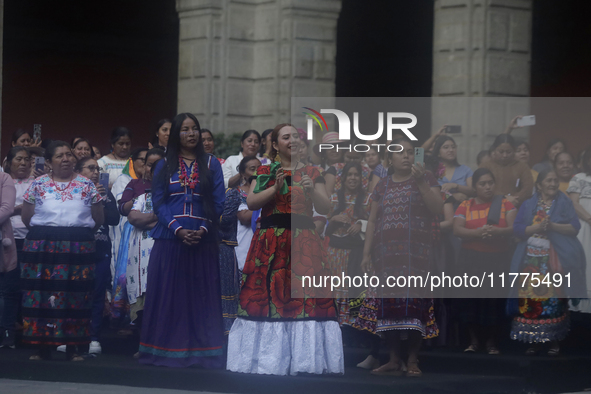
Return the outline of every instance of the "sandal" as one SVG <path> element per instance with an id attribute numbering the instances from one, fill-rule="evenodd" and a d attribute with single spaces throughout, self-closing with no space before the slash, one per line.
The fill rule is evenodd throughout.
<path id="1" fill-rule="evenodd" d="M 467 353 L 474 353 L 478 351 L 479 349 L 479 348 L 478 344 L 471 344 L 462 352 Z"/>
<path id="2" fill-rule="evenodd" d="M 34 354 L 29 357 L 29 360 L 34 361 L 46 361 L 51 360 L 51 352 L 49 351 L 38 351 L 38 352 Z"/>
<path id="3" fill-rule="evenodd" d="M 500 350 L 496 347 L 495 346 L 491 346 L 487 348 L 487 353 L 490 355 L 498 355 L 500 354 Z"/>
<path id="4" fill-rule="evenodd" d="M 548 356 L 556 357 L 560 355 L 560 348 L 558 347 L 553 347 L 549 349 L 547 353 Z"/>
<path id="5" fill-rule="evenodd" d="M 403 367 L 404 369 L 403 363 L 399 362 L 400 363 L 396 363 L 396 367 L 394 368 L 385 369 L 385 367 L 389 364 L 385 364 L 380 367 L 375 369 L 370 372 L 370 374 L 378 376 L 402 376 L 403 372 Z"/>
<path id="6" fill-rule="evenodd" d="M 415 361 L 408 361 L 407 366 L 408 369 L 406 375 L 408 377 L 421 377 L 423 373 L 422 372 L 418 367 L 418 365 L 419 361 L 417 360 Z"/>
<path id="7" fill-rule="evenodd" d="M 81 356 L 74 354 L 76 355 L 72 355 L 68 360 L 74 362 L 79 362 L 84 361 L 84 358 Z"/>
<path id="8" fill-rule="evenodd" d="M 525 354 L 528 356 L 534 356 L 538 354 L 538 347 L 536 346 L 531 346 L 526 350 Z"/>
<path id="9" fill-rule="evenodd" d="M 378 359 L 370 355 L 364 360 L 356 365 L 359 368 L 370 370 L 378 369 L 380 367 L 380 363 Z"/>

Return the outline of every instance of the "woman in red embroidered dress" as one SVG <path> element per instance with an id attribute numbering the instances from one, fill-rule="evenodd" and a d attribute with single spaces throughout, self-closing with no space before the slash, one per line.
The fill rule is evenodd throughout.
<path id="1" fill-rule="evenodd" d="M 319 213 L 327 213 L 330 208 L 330 203 L 325 190 L 324 180 L 318 169 L 295 160 L 299 137 L 297 130 L 289 124 L 282 124 L 275 127 L 271 139 L 276 157 L 279 152 L 281 161 L 259 167 L 253 180 L 247 202 L 250 210 L 262 209 L 260 227 L 255 233 L 243 272 L 243 285 L 240 295 L 238 317 L 232 327 L 229 336 L 227 369 L 236 372 L 282 375 L 301 373 L 344 373 L 344 364 L 342 342 L 334 298 L 315 298 L 322 294 L 311 294 L 309 289 L 303 289 L 303 298 L 292 298 L 292 282 L 295 289 L 300 289 L 303 275 L 329 274 L 325 253 L 312 220 L 313 205 Z"/>

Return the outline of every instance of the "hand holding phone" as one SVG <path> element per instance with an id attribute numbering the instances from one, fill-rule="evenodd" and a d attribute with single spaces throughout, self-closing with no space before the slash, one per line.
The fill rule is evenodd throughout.
<path id="1" fill-rule="evenodd" d="M 39 144 L 41 140 L 41 124 L 34 124 L 33 143 L 35 146 L 39 146 L 36 144 Z"/>
<path id="2" fill-rule="evenodd" d="M 516 122 L 517 127 L 521 127 L 532 126 L 536 124 L 536 122 L 535 115 L 531 115 L 527 116 L 523 116 L 517 119 Z"/>
<path id="3" fill-rule="evenodd" d="M 99 177 L 99 184 L 102 185 L 106 192 L 109 188 L 109 173 L 101 173 Z M 105 194 L 106 196 L 106 193 Z"/>
<path id="4" fill-rule="evenodd" d="M 418 148 L 415 148 L 415 164 L 424 164 L 424 148 L 420 147 L 416 147 Z"/>
<path id="5" fill-rule="evenodd" d="M 448 134 L 457 134 L 461 133 L 462 126 L 460 125 L 446 125 L 445 128 L 445 133 Z"/>
<path id="6" fill-rule="evenodd" d="M 39 172 L 40 173 L 44 173 L 45 168 L 45 161 L 44 157 L 37 156 L 36 158 L 35 156 L 35 171 Z"/>

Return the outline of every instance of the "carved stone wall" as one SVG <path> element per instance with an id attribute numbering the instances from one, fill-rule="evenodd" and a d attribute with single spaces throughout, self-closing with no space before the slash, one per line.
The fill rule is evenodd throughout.
<path id="1" fill-rule="evenodd" d="M 494 137 L 503 131 L 512 117 L 521 114 L 526 115 L 529 108 L 526 98 L 530 93 L 530 74 L 533 0 L 435 0 L 433 97 L 504 97 L 504 99 L 470 100 L 433 100 L 433 133 L 443 124 L 461 124 L 464 132 L 456 138 L 460 149 L 458 155 L 461 162 L 474 166 L 478 152 L 489 147 Z M 520 131 L 517 136 L 527 136 L 527 131 Z"/>
<path id="2" fill-rule="evenodd" d="M 261 131 L 289 120 L 291 96 L 335 96 L 336 25 L 341 5 L 341 0 L 176 0 L 180 21 L 179 73 L 178 92 L 178 112 L 193 112 L 200 119 L 201 125 L 217 132 L 229 133 L 240 132 L 253 128 Z"/>

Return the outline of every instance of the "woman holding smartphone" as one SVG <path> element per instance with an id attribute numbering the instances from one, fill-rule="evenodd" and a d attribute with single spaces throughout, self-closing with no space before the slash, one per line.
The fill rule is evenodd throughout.
<path id="1" fill-rule="evenodd" d="M 244 283 L 240 292 L 238 314 L 229 334 L 227 369 L 235 372 L 278 375 L 295 375 L 299 373 L 344 373 L 344 362 L 341 333 L 334 299 L 317 297 L 320 293 L 307 294 L 308 288 L 303 288 L 304 294 L 297 292 L 302 289 L 294 286 L 295 275 L 313 275 L 328 271 L 320 237 L 316 232 L 312 218 L 313 206 L 320 213 L 327 214 L 330 206 L 323 179 L 316 167 L 306 166 L 295 160 L 299 147 L 299 133 L 291 124 L 280 124 L 274 128 L 271 139 L 273 147 L 273 163 L 259 167 L 252 181 L 247 203 L 250 210 L 262 209 L 260 227 L 254 235 L 243 272 Z M 295 289 L 297 298 L 292 297 L 293 285 Z"/>

